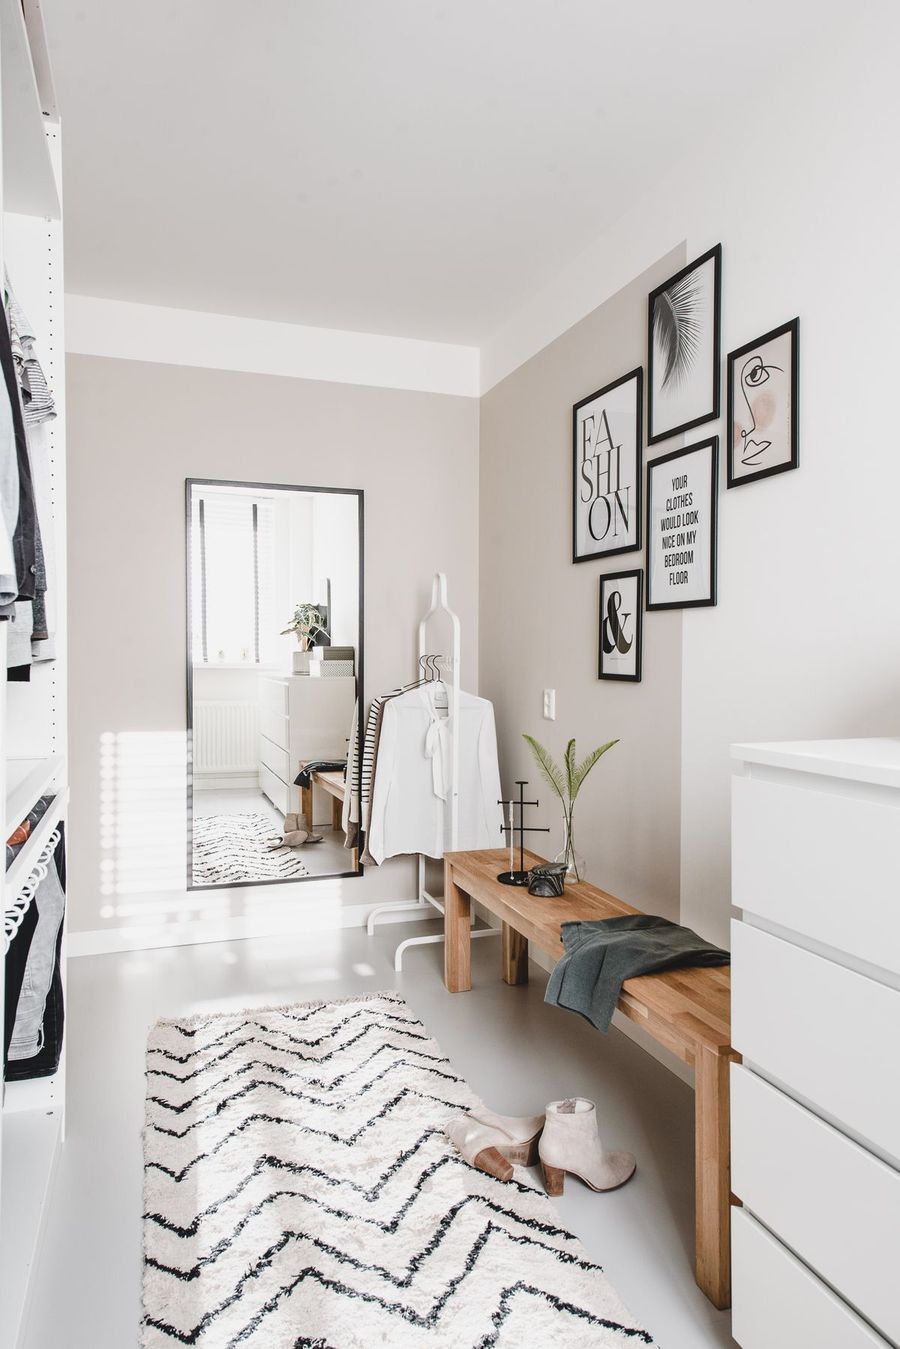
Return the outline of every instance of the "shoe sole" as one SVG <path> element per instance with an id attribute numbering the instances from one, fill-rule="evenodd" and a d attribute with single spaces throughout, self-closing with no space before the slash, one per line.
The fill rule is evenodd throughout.
<path id="1" fill-rule="evenodd" d="M 621 1188 L 629 1182 L 636 1173 L 637 1166 L 621 1181 L 615 1185 L 604 1187 L 595 1186 L 583 1176 L 576 1172 L 548 1166 L 541 1162 L 542 1176 L 547 1194 L 552 1197 L 558 1197 L 563 1194 L 566 1174 L 578 1179 L 594 1193 L 609 1193 Z"/>

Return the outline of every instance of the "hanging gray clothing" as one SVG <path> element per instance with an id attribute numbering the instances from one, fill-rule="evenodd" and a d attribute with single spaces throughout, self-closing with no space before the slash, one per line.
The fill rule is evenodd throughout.
<path id="1" fill-rule="evenodd" d="M 33 486 L 37 516 L 40 528 L 40 550 L 36 557 L 35 594 L 33 621 L 32 654 L 35 662 L 55 659 L 56 654 L 57 584 L 58 579 L 56 567 L 53 492 L 53 474 L 48 428 L 44 426 L 30 426 L 26 432 L 33 479 Z"/>
<path id="2" fill-rule="evenodd" d="M 14 606 L 13 622 L 9 623 L 7 645 L 7 670 L 27 671 L 15 677 L 21 680 L 30 677 L 27 672 L 33 662 L 32 645 L 33 619 L 33 606 L 31 601 L 17 601 Z"/>
<path id="3" fill-rule="evenodd" d="M 0 323 L 0 362 L 13 424 L 18 476 L 18 511 L 13 542 L 19 601 L 30 600 L 34 595 L 36 509 L 31 469 L 19 391 L 6 317 L 4 309 Z"/>
<path id="4" fill-rule="evenodd" d="M 13 545 L 19 510 L 19 483 L 14 424 L 9 400 L 0 393 L 0 607 L 13 603 L 18 593 L 15 557 Z"/>
<path id="5" fill-rule="evenodd" d="M 52 859 L 47 874 L 40 883 L 33 901 L 38 913 L 38 920 L 29 950 L 25 972 L 16 1012 L 15 1024 L 9 1051 L 9 1062 L 33 1058 L 42 1049 L 45 1006 L 52 982 L 56 960 L 58 938 L 65 908 L 65 895 L 56 866 Z"/>
<path id="6" fill-rule="evenodd" d="M 545 993 L 545 1001 L 580 1014 L 602 1032 L 608 1030 L 624 981 L 637 976 L 683 966 L 719 966 L 731 963 L 729 953 L 705 941 L 691 930 L 654 915 L 634 914 L 603 920 L 563 922 L 561 931 L 565 952 L 552 971 Z"/>
<path id="7" fill-rule="evenodd" d="M 27 318 L 13 293 L 7 273 L 5 279 L 11 345 L 22 401 L 25 426 L 34 425 L 56 417 L 54 399 L 34 350 L 35 335 L 33 326 Z"/>

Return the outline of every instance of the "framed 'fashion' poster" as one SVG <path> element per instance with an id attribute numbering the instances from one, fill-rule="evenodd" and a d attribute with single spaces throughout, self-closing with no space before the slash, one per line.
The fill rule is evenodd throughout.
<path id="1" fill-rule="evenodd" d="M 639 549 L 641 545 L 641 520 L 643 371 L 639 367 L 580 401 L 573 407 L 573 562 L 581 562 Z"/>
<path id="2" fill-rule="evenodd" d="M 647 537 L 648 543 L 648 610 L 709 606 L 716 604 L 717 482 L 718 436 L 705 441 L 676 450 L 650 463 L 648 470 Z"/>
<path id="3" fill-rule="evenodd" d="M 639 569 L 600 576 L 600 609 L 599 678 L 637 682 L 641 680 L 642 642 L 643 571 Z"/>
<path id="4" fill-rule="evenodd" d="M 728 354 L 727 362 L 727 487 L 731 488 L 798 467 L 799 460 L 799 317 Z"/>
<path id="5" fill-rule="evenodd" d="M 649 298 L 648 335 L 648 443 L 654 443 L 718 417 L 720 408 L 719 371 L 720 361 L 721 245 L 717 245 L 651 292 Z"/>

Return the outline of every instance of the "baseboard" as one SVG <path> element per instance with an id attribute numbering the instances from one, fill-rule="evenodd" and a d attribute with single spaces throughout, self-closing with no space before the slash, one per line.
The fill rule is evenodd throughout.
<path id="1" fill-rule="evenodd" d="M 341 906 L 326 913 L 285 908 L 284 913 L 267 913 L 263 915 L 236 915 L 160 927 L 123 927 L 83 931 L 69 931 L 67 938 L 67 953 L 70 958 L 187 945 L 363 927 L 375 904 Z M 378 925 L 433 920 L 436 916 L 433 910 L 421 913 L 411 909 L 379 917 Z"/>

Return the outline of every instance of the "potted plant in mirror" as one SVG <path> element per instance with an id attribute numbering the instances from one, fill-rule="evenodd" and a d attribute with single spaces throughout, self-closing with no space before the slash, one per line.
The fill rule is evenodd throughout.
<path id="1" fill-rule="evenodd" d="M 522 736 L 529 745 L 540 773 L 559 797 L 562 804 L 564 820 L 563 848 L 554 861 L 566 864 L 566 880 L 577 881 L 585 879 L 585 860 L 575 849 L 573 818 L 575 801 L 584 782 L 593 767 L 606 752 L 619 742 L 616 738 L 598 747 L 578 763 L 576 753 L 576 742 L 573 737 L 568 743 L 562 768 L 557 764 L 548 750 L 529 734 Z"/>
<path id="2" fill-rule="evenodd" d="M 286 635 L 292 633 L 296 636 L 299 650 L 293 653 L 293 673 L 309 673 L 310 650 L 317 635 L 325 632 L 323 615 L 315 604 L 307 602 L 296 605 L 291 621 L 280 635 Z"/>

